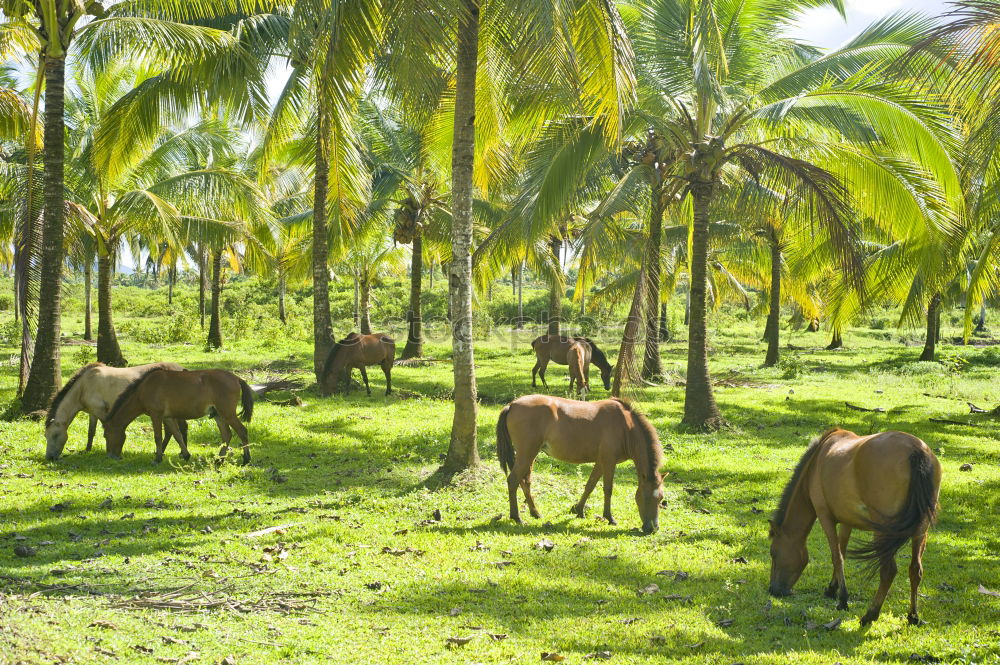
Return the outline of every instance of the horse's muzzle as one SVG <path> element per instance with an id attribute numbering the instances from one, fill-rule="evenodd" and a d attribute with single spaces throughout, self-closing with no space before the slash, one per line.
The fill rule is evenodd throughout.
<path id="1" fill-rule="evenodd" d="M 645 535 L 650 535 L 654 533 L 658 530 L 658 522 L 651 522 L 649 523 L 644 523 L 642 527 L 642 533 Z"/>
<path id="2" fill-rule="evenodd" d="M 791 595 L 791 590 L 774 584 L 769 585 L 769 594 L 774 597 L 786 597 Z"/>

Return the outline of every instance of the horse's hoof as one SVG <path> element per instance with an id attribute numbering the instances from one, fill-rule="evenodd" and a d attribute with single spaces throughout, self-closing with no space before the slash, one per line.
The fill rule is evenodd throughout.
<path id="1" fill-rule="evenodd" d="M 155 464 L 159 464 L 162 463 L 162 456 L 158 456 L 154 458 L 154 462 Z"/>
<path id="2" fill-rule="evenodd" d="M 918 626 L 925 625 L 926 621 L 921 620 L 917 614 L 911 613 L 907 615 L 908 624 L 914 626 Z"/>
<path id="3" fill-rule="evenodd" d="M 540 513 L 536 511 L 533 511 L 530 513 L 532 518 L 536 519 L 540 519 L 541 517 Z"/>
<path id="4" fill-rule="evenodd" d="M 831 583 L 826 589 L 824 593 L 825 597 L 830 598 L 835 598 L 839 589 L 838 583 Z"/>
<path id="5" fill-rule="evenodd" d="M 880 613 L 873 610 L 868 610 L 860 619 L 860 623 L 862 627 L 868 626 L 873 622 L 878 619 Z"/>
<path id="6" fill-rule="evenodd" d="M 574 506 L 570 512 L 578 518 L 584 518 L 584 509 Z"/>
<path id="7" fill-rule="evenodd" d="M 188 451 L 187 453 L 183 453 L 181 454 L 181 458 L 185 461 L 189 461 L 191 457 L 191 455 Z"/>
<path id="8" fill-rule="evenodd" d="M 846 610 L 848 609 L 848 605 L 847 601 L 841 600 L 837 605 L 836 609 L 841 611 Z"/>
<path id="9" fill-rule="evenodd" d="M 523 520 L 518 516 L 512 516 L 511 518 L 513 522 L 519 525 L 523 525 Z"/>
<path id="10" fill-rule="evenodd" d="M 613 517 L 609 516 L 605 516 L 606 521 L 607 520 L 608 524 L 613 526 L 617 526 L 617 522 L 616 521 Z"/>

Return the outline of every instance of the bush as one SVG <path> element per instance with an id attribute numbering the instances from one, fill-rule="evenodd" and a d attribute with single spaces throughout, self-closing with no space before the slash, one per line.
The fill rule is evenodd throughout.
<path id="1" fill-rule="evenodd" d="M 780 378 L 787 379 L 794 379 L 799 377 L 804 370 L 801 358 L 796 354 L 786 354 L 780 360 L 778 366 L 782 373 Z"/>

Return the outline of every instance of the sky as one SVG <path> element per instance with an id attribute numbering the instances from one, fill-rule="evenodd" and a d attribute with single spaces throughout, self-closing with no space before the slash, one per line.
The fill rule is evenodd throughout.
<path id="1" fill-rule="evenodd" d="M 843 19 L 835 9 L 826 7 L 810 10 L 804 13 L 792 35 L 817 46 L 832 48 L 839 46 L 873 22 L 895 12 L 902 11 L 917 11 L 932 15 L 938 15 L 950 10 L 950 3 L 945 0 L 846 0 L 847 21 Z"/>

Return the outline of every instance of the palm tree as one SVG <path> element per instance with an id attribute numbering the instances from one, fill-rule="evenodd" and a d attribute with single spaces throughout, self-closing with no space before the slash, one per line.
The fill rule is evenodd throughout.
<path id="1" fill-rule="evenodd" d="M 637 0 L 630 27 L 638 55 L 644 91 L 653 94 L 642 108 L 661 107 L 653 119 L 653 129 L 673 143 L 680 157 L 672 174 L 683 181 L 692 200 L 691 307 L 684 423 L 695 428 L 716 428 L 724 422 L 714 399 L 708 367 L 706 315 L 706 288 L 711 225 L 721 193 L 728 183 L 752 178 L 772 190 L 793 194 L 834 239 L 841 268 L 856 279 L 862 271 L 852 247 L 856 236 L 849 205 L 860 206 L 866 214 L 878 198 L 886 209 L 871 213 L 879 219 L 894 217 L 913 197 L 899 193 L 898 179 L 888 184 L 885 173 L 874 184 L 848 177 L 879 167 L 855 146 L 863 135 L 870 144 L 872 136 L 901 160 L 919 165 L 939 181 L 949 203 L 957 204 L 961 193 L 941 130 L 944 108 L 913 97 L 905 83 L 889 75 L 884 68 L 887 59 L 904 54 L 928 21 L 915 16 L 895 17 L 873 26 L 836 52 L 821 57 L 784 36 L 785 28 L 802 9 L 818 3 L 789 1 L 779 5 L 763 2 L 724 3 L 671 0 Z M 763 198 L 753 203 L 764 211 L 769 205 Z M 824 2 L 843 11 L 840 0 Z M 857 183 L 867 190 L 847 189 Z"/>
<path id="2" fill-rule="evenodd" d="M 136 15 L 135 11 L 144 9 L 143 4 L 119 3 L 107 9 L 99 3 L 11 0 L 3 0 L 0 4 L 3 20 L 0 29 L 19 35 L 18 41 L 38 53 L 40 79 L 44 78 L 44 210 L 40 248 L 38 323 L 31 370 L 22 397 L 22 408 L 26 411 L 44 409 L 60 382 L 60 285 L 64 254 L 64 91 L 67 53 L 76 41 L 86 41 L 90 51 L 108 60 L 116 53 L 127 53 L 133 58 L 146 56 L 176 65 L 201 59 L 216 50 L 232 44 L 233 38 L 225 32 L 207 27 L 182 24 L 171 19 L 192 20 L 211 18 L 214 3 L 192 3 L 176 0 L 156 3 L 155 17 Z"/>

